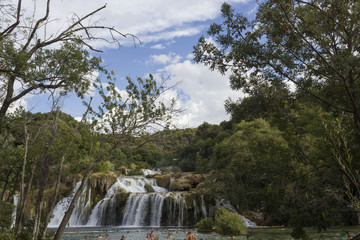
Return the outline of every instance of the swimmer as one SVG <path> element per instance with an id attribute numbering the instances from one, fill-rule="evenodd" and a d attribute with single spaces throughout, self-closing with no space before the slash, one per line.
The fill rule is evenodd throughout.
<path id="1" fill-rule="evenodd" d="M 189 231 L 187 236 L 185 240 L 197 240 L 196 236 L 191 232 L 193 231 Z"/>
<path id="2" fill-rule="evenodd" d="M 122 238 L 119 240 L 125 240 L 125 237 L 123 235 Z"/>
<path id="3" fill-rule="evenodd" d="M 101 234 L 100 236 L 99 234 L 98 239 L 102 239 L 103 238 Z"/>
<path id="4" fill-rule="evenodd" d="M 151 229 L 151 232 L 149 234 L 149 238 L 150 240 L 154 240 L 155 236 L 154 231 L 153 233 L 153 229 Z"/>

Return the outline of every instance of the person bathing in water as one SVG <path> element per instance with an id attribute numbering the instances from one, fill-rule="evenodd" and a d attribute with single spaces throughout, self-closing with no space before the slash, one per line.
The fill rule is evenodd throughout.
<path id="1" fill-rule="evenodd" d="M 185 240 L 197 240 L 196 236 L 194 235 L 192 231 L 189 231 L 187 234 L 187 238 L 186 236 Z"/>

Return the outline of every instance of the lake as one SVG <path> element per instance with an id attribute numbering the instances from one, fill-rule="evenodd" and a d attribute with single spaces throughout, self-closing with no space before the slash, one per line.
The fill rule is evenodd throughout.
<path id="1" fill-rule="evenodd" d="M 135 228 L 113 227 L 78 227 L 76 228 L 67 228 L 62 238 L 64 240 L 78 240 L 85 239 L 85 235 L 91 240 L 99 239 L 100 234 L 104 240 L 106 239 L 105 234 L 107 233 L 109 237 L 108 240 L 119 240 L 123 235 L 126 240 L 135 240 L 146 239 L 146 234 L 150 232 L 150 227 Z M 292 228 L 274 227 L 256 227 L 254 228 L 248 228 L 248 234 L 252 240 L 275 240 L 277 239 L 282 240 L 293 239 L 290 235 Z M 207 234 L 203 234 L 197 233 L 196 229 L 191 229 L 171 227 L 154 228 L 155 236 L 159 234 L 160 239 L 167 239 L 168 234 L 171 233 L 172 237 L 171 239 L 176 240 L 185 239 L 186 237 L 185 231 L 192 230 L 196 235 L 198 240 L 203 239 L 203 240 L 224 239 L 231 239 L 230 236 L 223 236 L 215 233 Z M 360 226 L 356 227 L 340 227 L 327 229 L 327 231 L 319 233 L 316 229 L 310 228 L 306 229 L 311 239 L 336 240 L 348 240 L 346 232 L 350 232 L 354 235 L 360 232 Z M 247 239 L 247 235 L 234 236 L 237 240 Z"/>

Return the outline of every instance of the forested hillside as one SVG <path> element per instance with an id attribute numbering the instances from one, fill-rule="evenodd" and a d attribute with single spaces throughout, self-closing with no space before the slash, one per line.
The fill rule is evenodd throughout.
<path id="1" fill-rule="evenodd" d="M 194 128 L 182 129 L 170 128 L 172 117 L 182 109 L 176 109 L 176 101 L 164 102 L 161 97 L 171 86 L 151 75 L 145 78 L 128 79 L 124 93 L 117 90 L 114 73 L 104 68 L 100 58 L 91 57 L 87 49 L 93 50 L 85 38 L 77 36 L 72 27 L 52 40 L 59 43 L 57 50 L 46 47 L 54 42 L 36 40 L 32 33 L 37 31 L 37 25 L 29 30 L 14 24 L 5 29 L 0 25 L 0 207 L 0 239 L 43 239 L 52 237 L 47 230 L 55 204 L 73 190 L 76 182 L 82 180 L 54 237 L 59 240 L 88 181 L 104 195 L 119 175 L 142 175 L 142 169 L 160 169 L 166 174 L 166 188 L 173 178 L 181 180 L 181 173 L 192 172 L 195 184 L 186 187 L 212 199 L 227 199 L 240 213 L 260 225 L 282 225 L 294 228 L 294 233 L 302 233 L 303 227 L 314 227 L 321 230 L 340 225 L 354 225 L 359 223 L 360 199 L 360 57 L 360 3 L 356 1 L 299 1 L 271 0 L 260 3 L 255 18 L 250 20 L 226 3 L 222 5 L 223 23 L 214 23 L 209 27 L 208 36 L 200 38 L 193 52 L 195 61 L 223 74 L 230 74 L 231 88 L 246 93 L 244 98 L 227 100 L 224 106 L 231 119 L 217 124 L 204 123 Z M 11 105 L 29 93 L 40 94 L 51 89 L 60 90 L 50 93 L 49 102 L 53 109 L 46 113 L 36 113 L 20 108 L 13 112 L 8 111 Z M 73 93 L 84 99 L 85 109 L 82 120 L 77 120 L 61 110 L 59 99 Z M 100 79 L 91 82 L 86 77 L 96 69 L 109 81 L 103 84 Z M 102 100 L 96 107 L 92 107 L 92 98 L 84 97 L 92 88 Z M 13 92 L 15 79 L 23 84 L 22 93 Z M 101 199 L 97 194 L 91 200 L 93 204 Z M 18 34 L 27 35 L 25 42 L 18 38 Z M 74 24 L 82 29 L 82 19 Z M 76 71 L 72 71 L 74 63 L 79 65 Z"/>

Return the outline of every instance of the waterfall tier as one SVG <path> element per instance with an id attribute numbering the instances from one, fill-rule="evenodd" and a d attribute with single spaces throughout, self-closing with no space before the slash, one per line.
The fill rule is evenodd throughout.
<path id="1" fill-rule="evenodd" d="M 130 177 L 119 177 L 115 183 L 107 190 L 104 196 L 96 195 L 96 190 L 88 184 L 82 193 L 69 222 L 69 226 L 103 226 L 107 225 L 132 227 L 149 226 L 194 226 L 200 218 L 212 217 L 217 204 L 214 202 L 206 202 L 203 195 L 198 194 L 194 192 L 170 192 L 169 189 L 158 186 L 155 179 L 147 178 L 143 176 L 134 176 Z M 70 196 L 63 198 L 56 206 L 53 213 L 54 217 L 50 221 L 49 227 L 58 227 L 75 193 L 80 186 L 80 182 L 78 182 Z"/>

